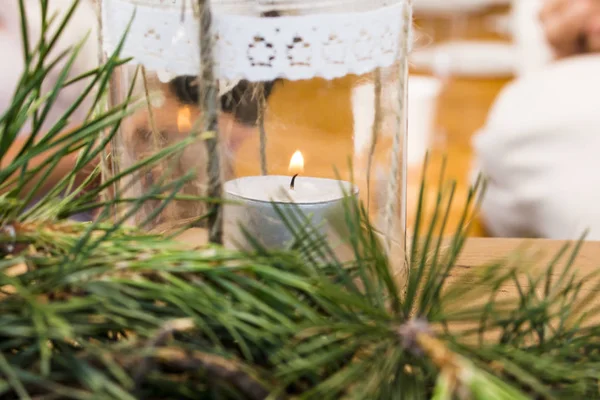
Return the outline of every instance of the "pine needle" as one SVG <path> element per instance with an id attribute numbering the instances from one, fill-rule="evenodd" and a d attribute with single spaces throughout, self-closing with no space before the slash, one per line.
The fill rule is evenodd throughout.
<path id="1" fill-rule="evenodd" d="M 26 68 L 12 102 L 0 121 L 0 160 L 5 157 L 26 120 L 34 118 L 34 133 L 12 163 L 0 169 L 0 284 L 0 395 L 4 398 L 70 399 L 353 399 L 384 400 L 400 398 L 469 399 L 599 399 L 600 325 L 592 318 L 600 281 L 597 273 L 582 277 L 573 267 L 582 242 L 563 247 L 547 264 L 533 270 L 524 254 L 516 252 L 455 279 L 458 259 L 485 187 L 482 179 L 469 191 L 456 232 L 448 241 L 442 238 L 455 197 L 456 183 L 446 181 L 442 168 L 432 221 L 423 220 L 428 182 L 422 182 L 410 256 L 408 284 L 405 292 L 395 278 L 386 252 L 364 206 L 351 197 L 345 204 L 344 222 L 337 227 L 349 252 L 348 260 L 338 257 L 331 244 L 296 206 L 288 210 L 273 205 L 294 239 L 287 249 L 269 250 L 248 236 L 255 248 L 245 253 L 210 245 L 191 249 L 172 238 L 126 226 L 125 221 L 148 199 L 161 200 L 156 214 L 173 199 L 216 203 L 221 199 L 196 199 L 177 194 L 191 176 L 165 176 L 141 198 L 100 198 L 103 191 L 157 163 L 171 160 L 202 135 L 194 135 L 118 173 L 95 187 L 74 185 L 74 175 L 95 159 L 118 131 L 119 123 L 141 103 L 131 97 L 113 109 L 92 114 L 79 128 L 63 133 L 71 114 L 89 96 L 98 110 L 114 70 L 124 63 L 118 55 L 124 41 L 103 66 L 70 80 L 66 76 L 80 45 L 52 59 L 47 56 L 71 17 L 76 1 L 53 35 L 48 33 L 55 20 L 44 12 L 42 35 L 35 46 L 23 31 Z M 35 138 L 60 90 L 85 77 L 89 82 L 79 98 L 44 137 Z M 47 175 L 65 155 L 78 153 L 76 168 L 32 208 L 26 208 L 41 186 L 27 189 L 26 181 Z M 49 94 L 40 95 L 40 85 L 60 60 L 69 60 Z M 100 216 L 92 223 L 71 222 L 69 216 L 85 210 L 97 210 Z M 30 168 L 32 158 L 49 153 L 41 167 Z M 109 219 L 113 208 L 129 205 L 116 221 Z M 508 284 L 516 288 L 514 295 L 500 297 Z M 21 0 L 22 26 L 28 20 Z"/>

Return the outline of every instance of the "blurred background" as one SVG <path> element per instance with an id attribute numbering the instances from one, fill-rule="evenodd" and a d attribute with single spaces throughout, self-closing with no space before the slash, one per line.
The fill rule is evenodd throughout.
<path id="1" fill-rule="evenodd" d="M 426 149 L 430 148 L 429 182 L 436 182 L 444 155 L 448 157 L 447 174 L 458 181 L 457 205 L 463 205 L 471 179 L 473 155 L 472 142 L 473 135 L 483 126 L 494 101 L 504 86 L 517 76 L 534 72 L 551 59 L 551 52 L 545 40 L 538 16 L 542 0 L 438 0 L 415 0 L 415 12 L 416 46 L 411 58 L 410 108 L 409 115 L 408 218 L 413 217 L 421 178 L 421 163 Z M 478 220 L 472 235 L 478 236 L 487 235 L 484 226 Z M 458 208 L 451 216 L 450 229 L 457 223 L 460 217 Z M 414 221 L 408 220 L 411 227 Z"/>
<path id="2" fill-rule="evenodd" d="M 536 237 L 559 239 L 576 239 L 587 228 L 591 228 L 589 238 L 600 239 L 600 183 L 596 172 L 600 166 L 596 148 L 600 148 L 600 113 L 596 111 L 600 80 L 600 0 L 414 0 L 414 42 L 409 61 L 410 71 L 408 97 L 408 135 L 405 153 L 407 164 L 406 208 L 408 231 L 413 228 L 425 154 L 429 151 L 428 187 L 425 219 L 432 218 L 442 163 L 447 158 L 446 177 L 455 179 L 458 184 L 445 232 L 452 233 L 461 221 L 464 204 L 474 177 L 480 170 L 488 179 L 489 189 L 484 198 L 481 215 L 473 224 L 473 236 Z M 333 165 L 346 174 L 362 169 L 357 154 L 369 147 L 374 118 L 374 73 L 351 75 L 332 80 L 316 79 L 278 82 L 269 98 L 264 123 L 268 138 L 266 149 L 270 174 L 287 174 L 291 155 L 300 148 L 305 158 L 305 173 L 310 176 L 334 177 Z M 387 193 L 393 121 L 383 120 L 374 159 L 375 193 Z M 20 35 L 16 0 L 10 0 L 0 11 L 0 53 L 15 54 Z M 237 146 L 232 158 L 233 168 L 239 176 L 260 174 L 260 166 L 256 159 L 259 142 L 258 129 Z M 395 65 L 382 72 L 383 113 L 394 116 L 397 103 L 397 70 Z M 5 63 L 0 87 L 10 88 L 16 84 L 20 67 L 13 63 Z M 91 9 L 72 26 L 72 39 L 82 34 L 96 21 Z M 72 0 L 52 0 L 51 4 L 65 8 Z M 94 59 L 97 50 L 88 45 L 86 60 Z M 172 116 L 164 119 L 168 123 L 176 121 L 177 107 Z M 80 0 L 90 7 L 95 0 Z M 29 0 L 27 4 L 35 6 L 40 0 Z M 6 100 L 13 90 L 3 90 Z M 347 167 L 352 156 L 354 171 Z"/>
<path id="3" fill-rule="evenodd" d="M 551 58 L 538 17 L 542 0 L 424 0 L 413 0 L 415 39 L 410 62 L 409 97 L 409 124 L 407 157 L 407 225 L 409 232 L 413 227 L 423 163 L 426 151 L 430 152 L 428 179 L 431 197 L 436 194 L 440 168 L 444 157 L 448 158 L 447 177 L 457 180 L 458 186 L 446 231 L 452 233 L 459 222 L 471 182 L 473 156 L 472 137 L 485 123 L 488 113 L 500 91 L 517 76 L 534 72 Z M 296 82 L 287 81 L 271 95 L 266 130 L 274 132 L 267 143 L 269 163 L 273 166 L 270 172 L 286 174 L 290 155 L 299 147 L 306 156 L 306 174 L 322 175 L 331 170 L 331 163 L 343 167 L 347 164 L 346 155 L 351 153 L 360 137 L 370 137 L 372 124 L 373 84 L 363 77 L 350 76 L 332 81 L 318 79 Z M 255 162 L 246 162 L 243 156 L 236 158 L 236 170 L 242 175 L 252 175 L 260 172 Z M 258 136 L 244 143 L 239 153 L 251 161 L 258 145 Z M 489 235 L 480 221 L 474 221 L 473 236 Z M 426 218 L 433 216 L 434 198 L 426 207 Z M 390 162 L 386 152 L 379 162 L 383 169 Z"/>

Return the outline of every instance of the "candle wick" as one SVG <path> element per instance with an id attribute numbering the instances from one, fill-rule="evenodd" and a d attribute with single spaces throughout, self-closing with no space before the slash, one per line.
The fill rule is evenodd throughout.
<path id="1" fill-rule="evenodd" d="M 294 190 L 295 182 L 296 178 L 298 175 L 299 174 L 295 174 L 292 179 L 291 181 L 290 188 L 292 190 Z"/>

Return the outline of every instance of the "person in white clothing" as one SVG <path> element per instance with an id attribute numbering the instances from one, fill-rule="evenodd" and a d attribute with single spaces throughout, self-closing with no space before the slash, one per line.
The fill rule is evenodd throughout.
<path id="1" fill-rule="evenodd" d="M 553 48 L 557 58 L 561 58 L 573 56 L 583 53 L 600 51 L 600 0 L 543 0 L 543 5 L 540 14 L 540 19 L 548 41 Z"/>
<path id="2" fill-rule="evenodd" d="M 498 97 L 485 125 L 473 140 L 477 170 L 487 178 L 488 186 L 482 204 L 482 216 L 484 224 L 491 235 L 505 237 L 536 237 L 558 239 L 576 239 L 588 229 L 588 240 L 600 240 L 600 114 L 600 0 L 547 0 L 540 17 L 548 39 L 558 58 L 538 71 L 520 78 L 508 85 Z"/>

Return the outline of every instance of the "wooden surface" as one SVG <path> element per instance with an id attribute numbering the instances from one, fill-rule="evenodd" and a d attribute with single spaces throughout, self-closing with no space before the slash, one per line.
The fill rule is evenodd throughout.
<path id="1" fill-rule="evenodd" d="M 287 174 L 288 165 L 291 155 L 300 148 L 306 160 L 305 175 L 310 176 L 335 177 L 334 165 L 344 179 L 348 178 L 348 161 L 353 152 L 353 132 L 352 89 L 361 81 L 370 77 L 349 76 L 331 81 L 316 79 L 308 81 L 294 82 L 287 81 L 277 87 L 269 101 L 269 110 L 266 117 L 268 172 L 272 174 Z M 445 84 L 439 100 L 437 120 L 438 133 L 432 145 L 429 171 L 427 177 L 430 182 L 437 182 L 443 155 L 448 157 L 447 177 L 458 181 L 458 190 L 446 232 L 452 232 L 457 225 L 468 189 L 472 155 L 470 141 L 472 136 L 484 123 L 489 109 L 496 96 L 509 79 L 471 79 L 451 76 Z M 416 24 L 420 31 L 417 47 L 450 39 L 485 39 L 506 40 L 486 30 L 486 22 L 490 16 L 508 11 L 504 9 L 494 9 L 478 15 L 459 16 L 458 29 L 455 17 L 417 17 Z M 245 142 L 235 157 L 237 175 L 243 176 L 259 174 L 258 152 L 259 144 L 258 134 Z M 419 185 L 421 181 L 421 166 L 412 166 L 408 169 L 407 199 L 408 229 L 412 229 Z M 473 231 L 473 236 L 481 236 L 485 232 L 479 225 Z M 381 165 L 388 165 L 388 158 L 380 161 Z M 427 71 L 411 71 L 416 74 L 427 74 Z M 428 208 L 425 218 L 431 215 L 431 208 Z M 430 196 L 436 190 L 432 184 Z"/>
<path id="2" fill-rule="evenodd" d="M 520 239 L 490 238 L 472 237 L 466 241 L 464 248 L 456 263 L 457 277 L 464 275 L 469 271 L 509 258 L 517 252 L 530 260 L 524 267 L 535 267 L 543 266 L 550 262 L 563 246 L 567 244 L 574 246 L 576 242 L 571 242 L 543 239 Z M 583 276 L 598 271 L 600 266 L 600 242 L 583 242 L 573 269 Z M 197 247 L 207 243 L 208 239 L 206 231 L 200 228 L 191 228 L 177 237 L 178 240 L 193 247 Z M 559 263 L 554 273 L 557 277 L 562 271 L 563 263 Z"/>
<path id="3" fill-rule="evenodd" d="M 457 281 L 473 281 L 473 275 L 482 272 L 483 268 L 494 263 L 508 261 L 505 266 L 510 264 L 516 254 L 520 255 L 518 267 L 523 271 L 529 271 L 534 277 L 536 272 L 545 269 L 565 244 L 569 244 L 573 249 L 576 243 L 562 241 L 539 239 L 508 239 L 472 237 L 466 243 L 449 278 L 449 283 Z M 579 298 L 584 298 L 594 293 L 589 302 L 581 305 L 582 309 L 589 310 L 600 305 L 600 289 L 598 277 L 600 261 L 600 242 L 584 242 L 570 271 L 577 273 L 577 278 L 581 279 L 593 273 L 597 274 L 594 278 L 586 279 L 581 288 Z M 194 247 L 198 246 L 207 241 L 207 233 L 202 229 L 190 229 L 179 236 L 179 240 Z M 499 289 L 498 299 L 514 299 L 519 289 L 515 283 L 508 282 Z M 554 282 L 558 282 L 570 254 L 570 249 L 556 265 L 552 274 Z M 520 291 L 530 287 L 530 282 L 524 274 L 520 274 L 518 278 Z M 600 315 L 592 317 L 591 321 L 600 322 Z M 479 297 L 480 301 L 486 300 Z"/>
<path id="4" fill-rule="evenodd" d="M 515 239 L 493 238 L 470 238 L 467 242 L 461 255 L 457 263 L 457 267 L 469 269 L 482 266 L 502 259 L 518 251 L 524 251 L 530 254 L 536 253 L 535 261 L 532 261 L 530 266 L 539 265 L 543 265 L 551 260 L 566 243 L 574 244 L 574 242 L 568 242 L 555 240 L 541 239 Z M 600 265 L 600 242 L 584 242 L 574 268 L 583 276 L 599 270 Z M 558 268 L 554 274 L 559 275 L 562 269 Z"/>
<path id="5" fill-rule="evenodd" d="M 538 271 L 544 273 L 560 250 L 567 242 L 562 241 L 538 239 L 470 238 L 466 243 L 464 249 L 457 262 L 456 267 L 450 279 L 468 279 L 468 275 L 481 270 L 485 266 L 495 262 L 506 260 L 519 253 L 521 262 L 518 266 L 523 271 L 527 271 L 534 277 Z M 600 303 L 599 269 L 600 263 L 600 242 L 584 242 L 569 272 L 576 273 L 576 280 L 584 281 L 577 298 L 581 301 L 580 307 L 575 308 L 577 313 L 590 312 L 590 318 L 587 322 L 600 323 L 600 313 L 596 310 Z M 523 272 L 518 277 L 519 287 L 514 283 L 507 283 L 500 288 L 499 298 L 515 299 L 519 290 L 524 290 L 531 287 L 531 282 Z M 555 266 L 552 275 L 554 284 L 559 283 L 569 285 L 568 278 L 560 281 L 561 274 L 565 271 L 565 265 L 576 243 L 568 242 L 570 249 Z M 543 296 L 543 288 L 539 286 L 536 291 L 539 296 Z"/>
<path id="6" fill-rule="evenodd" d="M 504 283 L 495 293 L 496 301 L 514 302 L 518 306 L 519 293 L 532 289 L 530 277 L 534 280 L 539 276 L 546 277 L 548 267 L 562 248 L 567 242 L 551 240 L 536 239 L 469 238 L 448 280 L 449 286 L 453 283 L 468 284 L 480 286 L 480 281 L 476 276 L 483 273 L 486 266 L 499 263 L 508 273 L 508 268 L 519 268 L 516 282 L 511 279 Z M 600 289 L 598 275 L 600 256 L 600 242 L 584 242 L 568 273 L 568 278 L 561 278 L 575 243 L 569 241 L 570 249 L 555 266 L 551 274 L 553 285 L 560 285 L 563 289 L 571 284 L 570 275 L 575 273 L 575 282 L 581 282 L 573 312 L 567 317 L 572 318 L 569 323 L 576 323 L 578 317 L 585 315 L 587 319 L 579 325 L 583 327 L 600 323 L 600 314 L 597 310 L 600 305 Z M 485 305 L 489 300 L 489 296 L 484 292 L 467 300 L 469 306 Z M 476 321 L 467 323 L 455 323 L 449 328 L 458 330 L 471 329 L 478 325 Z M 545 278 L 534 288 L 540 302 L 544 297 Z M 499 331 L 489 331 L 483 338 L 497 340 Z M 493 289 L 489 286 L 489 295 Z M 515 258 L 518 254 L 518 265 Z"/>

